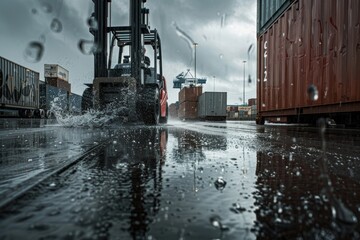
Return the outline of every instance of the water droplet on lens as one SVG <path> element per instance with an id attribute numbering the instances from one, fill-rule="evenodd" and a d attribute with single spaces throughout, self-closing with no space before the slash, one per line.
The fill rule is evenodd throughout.
<path id="1" fill-rule="evenodd" d="M 52 7 L 49 3 L 45 2 L 43 2 L 41 7 L 44 12 L 47 13 L 51 13 L 52 11 Z"/>
<path id="2" fill-rule="evenodd" d="M 225 188 L 226 184 L 226 181 L 222 178 L 224 177 L 218 177 L 218 178 L 214 183 L 215 186 L 217 190 L 223 190 Z"/>
<path id="3" fill-rule="evenodd" d="M 93 41 L 81 39 L 78 43 L 78 46 L 81 52 L 86 55 L 90 55 L 99 51 L 100 51 L 97 45 Z"/>
<path id="4" fill-rule="evenodd" d="M 37 15 L 37 9 L 33 8 L 31 11 L 31 13 L 35 15 L 36 13 Z"/>
<path id="5" fill-rule="evenodd" d="M 314 101 L 318 100 L 318 96 L 319 98 L 317 87 L 314 85 L 312 84 L 308 87 L 307 92 L 311 100 Z"/>
<path id="6" fill-rule="evenodd" d="M 87 23 L 90 28 L 94 30 L 97 30 L 98 28 L 98 23 L 95 17 L 94 16 L 90 16 L 92 17 L 88 18 Z"/>
<path id="7" fill-rule="evenodd" d="M 55 17 L 52 21 L 50 26 L 51 30 L 57 33 L 61 32 L 62 30 L 62 23 L 56 18 Z"/>
<path id="8" fill-rule="evenodd" d="M 39 43 L 41 42 L 31 41 L 33 42 L 30 42 L 24 52 L 24 56 L 26 61 L 33 63 L 39 62 L 41 60 L 43 53 L 44 49 L 43 44 Z"/>

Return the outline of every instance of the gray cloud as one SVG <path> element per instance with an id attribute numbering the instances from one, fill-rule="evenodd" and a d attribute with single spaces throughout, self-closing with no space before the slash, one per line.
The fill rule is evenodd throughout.
<path id="1" fill-rule="evenodd" d="M 247 72 L 251 71 L 253 82 L 246 90 L 255 98 L 255 57 L 256 51 L 253 51 L 249 59 L 247 51 L 251 43 L 256 45 L 256 21 L 255 0 L 149 0 L 146 5 L 150 10 L 150 26 L 159 30 L 162 39 L 164 59 L 164 68 L 168 82 L 168 86 L 172 88 L 172 80 L 179 73 L 189 68 L 193 71 L 193 47 L 179 35 L 176 26 L 193 40 L 200 44 L 197 48 L 197 75 L 208 77 L 209 82 L 205 88 L 213 89 L 213 76 L 216 76 L 216 89 L 221 92 L 230 89 L 233 93 L 229 103 L 233 103 L 238 99 L 239 91 L 234 89 L 242 89 L 243 69 L 242 60 L 251 60 L 246 66 Z M 70 70 L 70 79 L 74 93 L 81 94 L 84 88 L 84 83 L 92 81 L 93 73 L 93 57 L 89 55 L 82 55 L 78 48 L 77 44 L 80 39 L 92 40 L 86 22 L 92 10 L 92 0 L 55 0 L 51 1 L 37 0 L 6 0 L 0 2 L 0 28 L 1 36 L 0 55 L 13 61 L 38 71 L 42 74 L 44 63 L 57 63 Z M 44 34 L 46 40 L 44 44 L 45 50 L 44 55 L 40 62 L 35 64 L 26 62 L 23 56 L 24 49 L 29 42 L 38 39 Z M 112 25 L 127 25 L 129 0 L 112 0 Z M 50 30 L 50 23 L 54 17 L 58 17 L 63 27 L 62 32 L 56 34 Z M 170 103 L 176 100 L 178 90 L 170 89 Z M 52 10 L 49 14 L 44 9 L 44 3 L 50 4 Z"/>

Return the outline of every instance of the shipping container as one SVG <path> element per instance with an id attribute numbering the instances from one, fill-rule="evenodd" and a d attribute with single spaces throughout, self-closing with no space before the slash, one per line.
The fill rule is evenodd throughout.
<path id="1" fill-rule="evenodd" d="M 198 118 L 198 114 L 197 107 L 198 102 L 193 102 L 188 101 L 180 103 L 178 114 L 179 118 L 182 120 L 194 120 Z"/>
<path id="2" fill-rule="evenodd" d="M 39 104 L 38 97 L 39 99 L 39 73 L 17 64 L 2 57 L 0 57 L 0 99 L 1 109 L 32 109 L 34 110 L 38 108 Z"/>
<path id="3" fill-rule="evenodd" d="M 288 122 L 313 122 L 320 117 L 331 117 L 337 122 L 347 124 L 358 124 L 360 120 L 360 29 L 359 25 L 360 19 L 359 11 L 360 7 L 360 0 L 333 0 L 329 1 L 313 0 L 279 1 L 279 5 L 268 8 L 274 1 L 259 0 L 258 5 L 258 34 L 257 47 L 258 51 L 257 74 L 258 78 L 257 87 L 257 123 L 263 124 L 266 119 L 277 119 Z"/>
<path id="4" fill-rule="evenodd" d="M 50 85 L 55 87 L 63 89 L 69 92 L 71 92 L 71 84 L 68 82 L 64 80 L 57 78 L 45 78 L 45 82 Z"/>
<path id="5" fill-rule="evenodd" d="M 227 102 L 227 93 L 225 92 L 205 92 L 199 97 L 198 106 L 198 115 L 200 119 L 215 120 L 219 120 L 221 121 L 226 120 L 227 112 L 226 114 Z"/>
<path id="6" fill-rule="evenodd" d="M 59 65 L 55 64 L 44 64 L 44 77 L 47 78 L 58 78 L 63 80 L 67 82 L 69 82 L 69 71 Z"/>
<path id="7" fill-rule="evenodd" d="M 199 86 L 195 87 L 185 87 L 180 90 L 179 95 L 179 100 L 180 104 L 183 102 L 188 101 L 192 102 L 196 102 L 198 101 L 198 97 L 202 94 L 202 86 Z"/>

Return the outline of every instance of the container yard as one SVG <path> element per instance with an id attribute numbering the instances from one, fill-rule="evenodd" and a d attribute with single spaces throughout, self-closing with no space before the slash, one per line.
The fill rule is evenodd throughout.
<path id="1" fill-rule="evenodd" d="M 359 28 L 360 16 L 359 12 L 360 4 L 358 0 L 345 1 L 341 0 L 327 1 L 316 0 L 310 1 L 305 0 L 293 1 L 258 1 L 258 34 L 257 43 L 258 53 L 257 67 L 258 71 L 257 96 L 257 124 L 264 124 L 265 120 L 289 123 L 295 122 L 304 123 L 313 123 L 320 117 L 332 118 L 337 123 L 349 125 L 358 125 L 360 121 L 360 83 L 359 79 L 360 73 L 360 49 Z"/>
<path id="2" fill-rule="evenodd" d="M 66 111 L 79 114 L 81 109 L 81 96 L 73 93 L 71 93 L 71 86 L 68 79 L 69 74 L 67 70 L 56 64 L 45 64 L 44 71 L 45 81 L 39 81 L 39 73 L 4 58 L 0 57 L 0 99 L 1 101 L 0 116 L 7 117 L 52 117 L 51 108 L 55 99 L 57 105 Z"/>

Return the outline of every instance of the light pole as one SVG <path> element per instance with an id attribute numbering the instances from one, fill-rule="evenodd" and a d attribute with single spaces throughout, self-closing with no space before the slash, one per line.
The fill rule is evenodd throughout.
<path id="1" fill-rule="evenodd" d="M 194 46 L 194 51 L 195 49 L 194 53 L 195 67 L 194 66 L 195 70 L 195 84 L 197 84 L 196 69 L 196 48 L 198 45 L 199 44 L 194 42 L 193 44 Z"/>
<path id="2" fill-rule="evenodd" d="M 243 104 L 245 107 L 245 67 L 246 61 L 245 60 L 243 61 L 244 65 L 244 76 L 243 91 Z"/>

